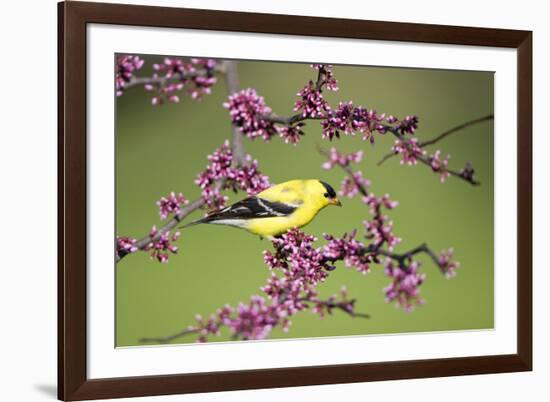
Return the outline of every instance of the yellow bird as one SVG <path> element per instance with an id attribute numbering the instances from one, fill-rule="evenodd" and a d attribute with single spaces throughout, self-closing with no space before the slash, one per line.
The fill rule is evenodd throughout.
<path id="1" fill-rule="evenodd" d="M 291 180 L 271 187 L 261 192 L 255 196 L 246 198 L 230 206 L 210 214 L 203 218 L 182 226 L 183 228 L 204 223 L 226 225 L 242 228 L 254 234 L 270 239 L 283 233 L 289 229 L 303 227 L 313 220 L 319 211 L 329 205 L 342 206 L 334 190 L 328 183 L 315 179 L 308 180 Z"/>

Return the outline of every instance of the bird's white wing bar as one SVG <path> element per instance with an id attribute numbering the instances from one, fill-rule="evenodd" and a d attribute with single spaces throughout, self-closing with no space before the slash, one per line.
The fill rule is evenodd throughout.
<path id="1" fill-rule="evenodd" d="M 281 217 L 290 215 L 296 210 L 296 206 L 278 202 L 268 201 L 268 200 L 256 197 L 249 197 L 232 205 L 232 206 L 225 208 L 220 211 L 214 212 L 201 220 L 205 223 L 207 223 L 221 220 L 248 219 L 274 217 Z"/>

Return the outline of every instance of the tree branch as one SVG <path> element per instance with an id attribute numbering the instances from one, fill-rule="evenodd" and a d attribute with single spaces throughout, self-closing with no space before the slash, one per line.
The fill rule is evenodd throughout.
<path id="1" fill-rule="evenodd" d="M 351 306 L 357 301 L 354 299 L 347 301 L 337 302 L 330 300 L 321 300 L 314 298 L 309 298 L 305 297 L 297 300 L 297 301 L 305 303 L 313 303 L 316 305 L 320 305 L 324 306 L 328 309 L 336 309 L 345 313 L 354 318 L 360 318 L 371 319 L 370 315 L 366 313 L 358 313 L 348 307 Z M 175 334 L 163 337 L 142 338 L 138 341 L 141 343 L 167 344 L 175 340 L 192 334 L 196 334 L 200 332 L 200 328 L 192 327 L 188 327 L 188 328 Z M 231 338 L 236 341 L 239 338 L 235 335 Z M 216 325 L 223 326 L 223 323 L 220 322 Z"/>
<path id="2" fill-rule="evenodd" d="M 436 266 L 440 266 L 439 260 L 436 254 L 428 247 L 426 243 L 424 243 L 406 252 L 400 254 L 381 249 L 376 250 L 377 254 L 385 256 L 394 260 L 398 262 L 400 268 L 405 267 L 405 261 L 415 255 L 421 253 L 426 253 L 432 259 Z"/>
<path id="3" fill-rule="evenodd" d="M 466 122 L 451 128 L 447 130 L 433 138 L 419 143 L 419 147 L 421 148 L 432 145 L 442 140 L 452 134 L 462 130 L 466 128 L 480 123 L 495 119 L 493 114 L 472 120 Z M 398 154 L 394 152 L 390 152 L 383 157 L 377 164 L 379 166 L 383 164 L 387 160 L 397 155 Z M 399 139 L 403 139 L 401 136 Z M 452 172 L 449 173 L 453 174 Z"/>
<path id="4" fill-rule="evenodd" d="M 150 338 L 142 338 L 138 341 L 141 343 L 149 343 L 162 344 L 166 344 L 172 341 L 185 336 L 196 333 L 199 331 L 197 328 L 188 328 L 188 329 L 172 335 L 164 337 Z"/>
<path id="5" fill-rule="evenodd" d="M 309 303 L 313 303 L 317 305 L 321 305 L 326 307 L 330 310 L 331 309 L 338 309 L 354 318 L 362 318 L 369 319 L 372 317 L 366 313 L 358 313 L 351 309 L 350 311 L 349 306 L 354 305 L 357 299 L 348 300 L 350 301 L 335 302 L 331 300 L 322 300 L 307 298 L 303 298 L 298 301 Z"/>
<path id="6" fill-rule="evenodd" d="M 437 267 L 440 267 L 440 262 L 435 252 L 434 252 L 424 243 L 406 252 L 399 254 L 380 248 L 385 244 L 385 240 L 379 244 L 370 244 L 362 250 L 363 254 L 383 255 L 397 261 L 399 264 L 399 268 L 406 269 L 405 261 L 414 255 L 420 253 L 425 253 L 429 255 Z M 369 196 L 368 189 L 361 182 L 356 179 L 354 170 L 348 165 L 344 165 L 340 163 L 336 163 L 340 168 L 347 173 L 348 177 L 353 180 L 359 191 L 364 197 Z M 328 158 L 330 157 L 330 153 L 317 145 L 318 151 L 323 155 Z"/>
<path id="7" fill-rule="evenodd" d="M 198 69 L 191 72 L 179 73 L 169 78 L 161 76 L 155 77 L 139 77 L 133 76 L 130 81 L 124 84 L 124 90 L 137 86 L 151 84 L 159 84 L 162 86 L 169 82 L 177 82 L 183 80 L 185 80 L 204 75 L 207 73 L 206 69 Z M 221 62 L 214 67 L 214 72 L 218 73 L 225 74 L 226 62 Z"/>
<path id="8" fill-rule="evenodd" d="M 492 114 L 476 119 L 469 121 L 454 127 L 429 140 L 419 143 L 420 147 L 428 146 L 433 144 L 458 131 L 462 130 L 470 126 L 486 121 L 493 120 L 494 118 L 493 114 Z"/>

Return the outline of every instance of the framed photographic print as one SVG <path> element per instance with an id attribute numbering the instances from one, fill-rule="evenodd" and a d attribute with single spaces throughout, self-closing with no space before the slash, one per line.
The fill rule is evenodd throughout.
<path id="1" fill-rule="evenodd" d="M 532 80 L 531 32 L 520 31 L 108 4 L 59 2 L 59 399 L 76 400 L 353 382 L 532 370 L 531 148 Z"/>

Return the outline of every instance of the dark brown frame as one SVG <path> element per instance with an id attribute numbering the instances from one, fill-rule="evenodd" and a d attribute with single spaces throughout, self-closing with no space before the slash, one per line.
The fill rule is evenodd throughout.
<path id="1" fill-rule="evenodd" d="M 532 31 L 526 31 L 307 17 L 143 6 L 72 2 L 58 3 L 58 124 L 59 130 L 58 165 L 58 397 L 62 400 L 77 400 L 279 387 L 491 373 L 526 371 L 532 370 Z M 518 247 L 517 288 L 518 304 L 517 354 L 391 362 L 202 373 L 120 378 L 88 379 L 86 371 L 86 210 L 86 26 L 93 23 L 300 35 L 501 47 L 517 49 L 518 89 L 518 190 L 517 194 L 518 216 Z"/>

